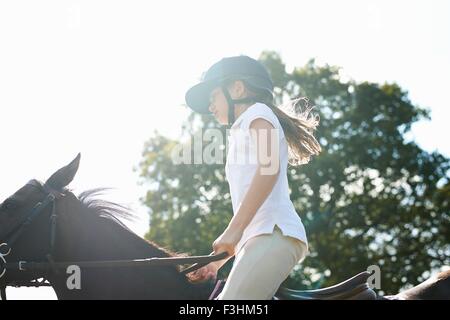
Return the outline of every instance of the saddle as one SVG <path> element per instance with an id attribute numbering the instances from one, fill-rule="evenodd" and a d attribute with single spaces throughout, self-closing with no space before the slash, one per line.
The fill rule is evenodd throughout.
<path id="1" fill-rule="evenodd" d="M 296 290 L 283 287 L 279 288 L 272 299 L 273 300 L 375 300 L 377 297 L 376 293 L 368 286 L 367 281 L 368 277 L 372 274 L 366 271 L 358 274 L 353 277 L 335 285 L 325 288 L 313 290 Z M 208 300 L 216 300 L 225 285 L 226 280 L 218 280 Z"/>

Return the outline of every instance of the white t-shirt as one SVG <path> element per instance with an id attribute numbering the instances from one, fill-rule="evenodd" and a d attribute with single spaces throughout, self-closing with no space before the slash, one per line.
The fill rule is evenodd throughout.
<path id="1" fill-rule="evenodd" d="M 275 134 L 275 139 L 271 141 L 278 141 L 280 145 L 274 146 L 272 142 L 272 149 L 278 147 L 280 171 L 276 182 L 270 194 L 258 210 L 249 224 L 244 231 L 241 239 L 235 249 L 236 255 L 249 238 L 262 234 L 272 233 L 275 225 L 278 225 L 284 235 L 290 236 L 301 240 L 308 246 L 305 228 L 290 199 L 287 174 L 288 156 L 288 147 L 282 127 L 273 111 L 264 103 L 255 103 L 247 109 L 236 119 L 229 132 L 227 158 L 225 168 L 226 177 L 229 183 L 233 209 L 233 213 L 236 214 L 245 196 L 258 167 L 256 152 L 256 140 L 250 135 L 250 125 L 253 120 L 260 118 L 264 119 L 271 123 L 275 129 L 271 132 Z"/>

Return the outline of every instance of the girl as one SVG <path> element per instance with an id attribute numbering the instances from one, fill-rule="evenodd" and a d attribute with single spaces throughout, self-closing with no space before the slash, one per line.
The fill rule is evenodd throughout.
<path id="1" fill-rule="evenodd" d="M 312 155 L 318 155 L 322 149 L 312 133 L 319 123 L 317 119 L 308 117 L 308 111 L 299 117 L 291 116 L 274 106 L 273 83 L 269 73 L 261 63 L 247 56 L 225 57 L 209 68 L 201 82 L 188 90 L 185 97 L 187 105 L 195 111 L 201 113 L 212 113 L 220 124 L 231 125 L 225 170 L 230 189 L 233 211 L 233 216 L 226 229 L 213 243 L 213 251 L 217 254 L 225 251 L 229 254 L 228 258 L 208 265 L 198 270 L 196 275 L 204 278 L 216 277 L 218 271 L 230 257 L 235 256 L 233 266 L 223 289 L 217 299 L 257 299 L 272 299 L 280 285 L 288 276 L 295 265 L 304 259 L 308 251 L 308 244 L 305 229 L 290 199 L 287 174 L 288 159 L 293 165 L 307 163 Z"/>

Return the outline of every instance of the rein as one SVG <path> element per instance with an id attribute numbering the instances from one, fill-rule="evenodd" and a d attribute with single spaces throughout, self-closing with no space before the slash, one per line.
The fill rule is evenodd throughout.
<path id="1" fill-rule="evenodd" d="M 194 265 L 181 271 L 184 274 L 194 271 L 211 262 L 222 260 L 229 255 L 225 252 L 215 255 L 181 257 L 152 258 L 128 260 L 111 260 L 89 261 L 54 262 L 31 262 L 23 261 L 7 263 L 1 262 L 0 266 L 5 273 L 10 270 L 19 271 L 26 271 L 33 272 L 42 271 L 47 272 L 56 269 L 65 269 L 71 265 L 75 265 L 81 268 L 100 268 L 123 267 L 161 266 L 180 265 L 194 263 Z"/>

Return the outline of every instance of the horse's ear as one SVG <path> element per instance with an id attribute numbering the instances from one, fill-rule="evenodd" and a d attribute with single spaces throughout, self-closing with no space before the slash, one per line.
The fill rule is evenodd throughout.
<path id="1" fill-rule="evenodd" d="M 79 166 L 81 154 L 79 152 L 75 159 L 73 160 L 67 165 L 58 170 L 47 180 L 45 184 L 55 190 L 60 191 L 65 187 L 72 181 L 76 174 Z"/>

